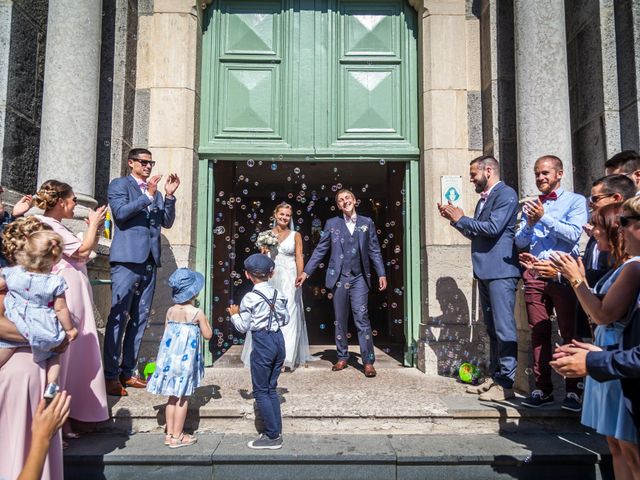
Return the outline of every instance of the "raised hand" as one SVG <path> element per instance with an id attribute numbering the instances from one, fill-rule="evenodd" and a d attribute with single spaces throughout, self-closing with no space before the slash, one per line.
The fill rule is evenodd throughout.
<path id="1" fill-rule="evenodd" d="M 580 258 L 577 260 L 567 254 L 561 254 L 555 253 L 551 256 L 551 260 L 554 266 L 568 281 L 572 283 L 578 280 L 585 278 L 584 266 Z"/>
<path id="2" fill-rule="evenodd" d="M 454 223 L 464 216 L 464 212 L 461 208 L 456 206 L 450 202 L 446 205 L 438 204 L 438 208 L 442 217 L 443 217 Z"/>
<path id="3" fill-rule="evenodd" d="M 544 207 L 538 198 L 534 201 L 530 200 L 525 202 L 523 207 L 523 211 L 527 217 L 527 222 L 530 227 L 535 226 L 544 214 Z"/>
<path id="4" fill-rule="evenodd" d="M 173 196 L 180 184 L 180 180 L 177 174 L 173 173 L 168 175 L 168 177 L 165 183 L 165 195 Z"/>
<path id="5" fill-rule="evenodd" d="M 537 275 L 541 278 L 550 279 L 556 277 L 558 272 L 551 262 L 547 260 L 536 260 L 533 264 L 533 269 Z"/>
<path id="6" fill-rule="evenodd" d="M 526 252 L 523 252 L 519 254 L 519 262 L 522 267 L 528 270 L 528 269 L 532 269 L 534 268 L 534 264 L 538 261 L 537 257 L 536 257 L 530 253 Z"/>
<path id="7" fill-rule="evenodd" d="M 107 209 L 106 205 L 104 206 L 98 207 L 95 211 L 90 209 L 87 220 L 88 225 L 98 228 L 104 223 L 106 215 Z"/>
<path id="8" fill-rule="evenodd" d="M 234 304 L 232 304 L 227 308 L 227 311 L 230 315 L 234 315 L 239 313 L 239 306 Z"/>
<path id="9" fill-rule="evenodd" d="M 33 199 L 31 195 L 25 195 L 15 204 L 12 213 L 13 217 L 20 217 L 24 215 L 31 207 Z"/>
<path id="10" fill-rule="evenodd" d="M 157 191 L 158 184 L 162 177 L 162 175 L 155 175 L 150 178 L 147 183 L 147 193 L 153 197 Z"/>

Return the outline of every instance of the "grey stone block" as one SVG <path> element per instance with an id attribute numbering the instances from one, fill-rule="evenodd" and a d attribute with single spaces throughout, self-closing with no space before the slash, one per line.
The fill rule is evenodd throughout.
<path id="1" fill-rule="evenodd" d="M 137 89 L 135 96 L 135 113 L 133 131 L 133 144 L 139 147 L 144 147 L 148 146 L 149 115 L 150 115 L 150 89 Z"/>
<path id="2" fill-rule="evenodd" d="M 37 71 L 37 59 L 38 31 L 31 20 L 18 8 L 14 8 L 11 17 L 11 43 L 9 57 L 7 91 L 7 107 L 30 119 L 34 119 L 36 99 L 34 93 L 36 89 Z"/>
<path id="3" fill-rule="evenodd" d="M 468 129 L 468 146 L 470 150 L 483 150 L 482 111 L 482 102 L 481 93 L 478 91 L 467 91 Z"/>
<path id="4" fill-rule="evenodd" d="M 48 13 L 48 8 L 49 0 L 14 0 L 14 5 L 24 13 L 38 27 L 46 28 L 46 25 Z"/>
<path id="5" fill-rule="evenodd" d="M 600 5 L 598 0 L 570 0 L 565 3 L 566 29 L 566 35 L 569 42 L 577 36 L 581 30 L 585 28 L 588 23 L 595 21 L 597 22 L 599 18 L 599 9 Z"/>
<path id="6" fill-rule="evenodd" d="M 245 445 L 252 437 L 237 435 L 226 435 L 213 455 L 213 479 L 243 479 L 303 478 L 309 480 L 324 480 L 338 476 L 351 479 L 387 479 L 395 477 L 396 456 L 387 436 L 350 435 L 328 436 L 306 435 L 284 436 L 284 447 L 279 451 L 253 451 Z"/>
<path id="7" fill-rule="evenodd" d="M 138 14 L 141 15 L 152 15 L 153 13 L 154 4 L 153 0 L 138 0 Z"/>
<path id="8" fill-rule="evenodd" d="M 4 160 L 2 164 L 2 181 L 4 186 L 20 192 L 35 192 L 38 172 L 37 162 L 39 147 L 39 129 L 34 123 L 15 113 L 7 111 L 5 119 L 4 144 L 2 153 Z"/>

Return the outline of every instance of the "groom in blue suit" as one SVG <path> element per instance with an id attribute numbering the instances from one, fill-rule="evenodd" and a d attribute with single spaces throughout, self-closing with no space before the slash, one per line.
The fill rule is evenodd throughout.
<path id="1" fill-rule="evenodd" d="M 110 255 L 112 290 L 112 307 L 106 324 L 103 356 L 107 394 L 126 397 L 125 387 L 144 388 L 147 382 L 137 376 L 137 359 L 150 311 L 156 282 L 156 269 L 160 266 L 161 248 L 161 227 L 170 228 L 175 220 L 175 199 L 174 194 L 180 183 L 178 175 L 170 174 L 165 183 L 165 197 L 157 190 L 162 175 L 151 176 L 151 171 L 155 163 L 149 150 L 138 148 L 129 151 L 128 161 L 132 174 L 112 180 L 108 188 L 108 199 L 115 226 Z"/>
<path id="2" fill-rule="evenodd" d="M 441 215 L 450 221 L 451 225 L 471 241 L 472 262 L 474 275 L 477 280 L 483 317 L 490 340 L 490 365 L 491 379 L 476 387 L 469 387 L 466 392 L 480 395 L 480 401 L 499 401 L 514 397 L 513 386 L 517 362 L 517 335 L 514 313 L 516 289 L 520 274 L 517 251 L 514 241 L 518 202 L 517 193 L 510 187 L 500 181 L 499 162 L 491 156 L 480 156 L 470 162 L 470 179 L 480 197 L 473 218 L 467 217 L 461 209 L 451 204 L 438 206 Z"/>
<path id="3" fill-rule="evenodd" d="M 340 371 L 347 367 L 349 357 L 347 335 L 348 328 L 349 306 L 351 309 L 357 330 L 365 377 L 376 377 L 376 372 L 373 365 L 375 361 L 373 338 L 368 312 L 368 293 L 371 287 L 371 260 L 379 280 L 379 291 L 386 290 L 387 283 L 384 265 L 374 223 L 370 218 L 355 214 L 356 198 L 350 190 L 342 189 L 336 193 L 336 203 L 342 215 L 328 220 L 320 240 L 303 271 L 297 279 L 296 286 L 300 287 L 303 283 L 316 269 L 327 253 L 330 252 L 325 284 L 328 289 L 332 290 L 335 319 L 335 337 L 338 361 L 332 367 L 332 371 Z"/>

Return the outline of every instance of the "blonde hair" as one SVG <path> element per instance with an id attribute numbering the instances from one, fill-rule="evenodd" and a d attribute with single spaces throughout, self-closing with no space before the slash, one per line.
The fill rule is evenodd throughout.
<path id="1" fill-rule="evenodd" d="M 290 209 L 293 214 L 293 209 L 291 205 L 283 201 L 277 205 L 276 206 L 273 212 L 273 216 L 275 217 L 275 216 L 280 209 L 282 209 L 286 208 Z"/>
<path id="2" fill-rule="evenodd" d="M 24 248 L 26 241 L 30 235 L 38 231 L 46 230 L 50 230 L 49 226 L 41 222 L 35 217 L 21 217 L 10 223 L 6 226 L 2 234 L 2 248 L 5 257 L 10 264 L 16 264 L 16 253 Z"/>
<path id="3" fill-rule="evenodd" d="M 69 184 L 55 180 L 48 180 L 43 183 L 33 199 L 37 207 L 45 211 L 49 210 L 55 207 L 59 200 L 68 198 L 73 193 L 73 189 Z"/>
<path id="4" fill-rule="evenodd" d="M 17 263 L 29 271 L 50 272 L 53 266 L 61 259 L 63 251 L 63 240 L 61 236 L 50 230 L 41 230 L 32 233 L 26 237 L 23 247 L 15 253 L 15 259 Z"/>
<path id="5" fill-rule="evenodd" d="M 625 201 L 622 206 L 623 210 L 633 214 L 634 215 L 640 215 L 640 195 L 637 195 Z"/>

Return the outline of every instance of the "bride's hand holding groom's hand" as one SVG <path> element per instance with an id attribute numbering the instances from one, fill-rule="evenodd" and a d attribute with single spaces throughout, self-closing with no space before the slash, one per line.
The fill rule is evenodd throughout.
<path id="1" fill-rule="evenodd" d="M 304 282 L 308 277 L 308 275 L 304 272 L 302 272 L 296 279 L 295 286 L 296 288 L 300 288 Z"/>

